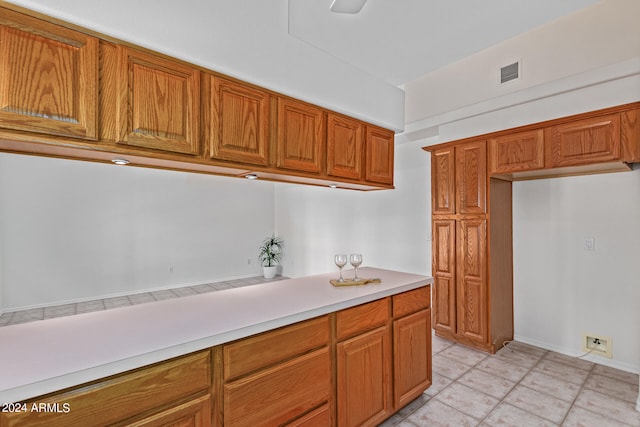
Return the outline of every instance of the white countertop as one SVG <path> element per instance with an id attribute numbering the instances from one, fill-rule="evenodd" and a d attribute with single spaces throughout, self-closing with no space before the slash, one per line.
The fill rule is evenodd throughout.
<path id="1" fill-rule="evenodd" d="M 15 325 L 0 328 L 0 404 L 20 401 L 220 344 L 416 288 L 433 283 L 432 277 L 365 267 L 358 270 L 360 277 L 379 277 L 383 283 L 360 286 L 334 287 L 329 283 L 338 273 L 326 274 L 272 282 L 168 300 Z"/>

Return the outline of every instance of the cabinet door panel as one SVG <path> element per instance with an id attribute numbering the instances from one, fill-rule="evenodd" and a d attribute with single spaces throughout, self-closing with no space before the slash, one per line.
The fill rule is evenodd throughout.
<path id="1" fill-rule="evenodd" d="M 432 205 L 432 214 L 455 214 L 455 162 L 454 147 L 444 149 L 435 151 L 431 153 Z"/>
<path id="2" fill-rule="evenodd" d="M 507 135 L 500 137 L 489 139 L 488 143 L 489 157 L 489 174 L 508 173 L 522 171 L 540 169 L 544 168 L 544 131 L 540 129 L 536 130 Z"/>
<path id="3" fill-rule="evenodd" d="M 377 425 L 388 416 L 391 410 L 391 389 L 390 385 L 391 371 L 391 346 L 388 327 L 385 326 L 337 344 L 337 397 L 336 395 L 338 425 L 347 427 L 356 426 L 373 426 Z"/>
<path id="4" fill-rule="evenodd" d="M 367 129 L 366 146 L 366 154 L 365 179 L 369 181 L 384 184 L 392 185 L 394 176 L 394 133 L 384 129 L 369 126 Z"/>
<path id="5" fill-rule="evenodd" d="M 466 219 L 458 222 L 457 232 L 458 242 L 458 258 L 457 296 L 458 334 L 483 344 L 487 339 L 488 323 L 487 310 L 486 257 L 486 221 L 482 219 Z"/>
<path id="6" fill-rule="evenodd" d="M 288 427 L 326 427 L 331 425 L 331 415 L 330 406 L 327 404 L 325 404 L 302 417 L 286 425 Z"/>
<path id="7" fill-rule="evenodd" d="M 209 135 L 204 136 L 209 139 L 210 158 L 219 159 L 266 166 L 268 162 L 269 118 L 270 97 L 267 93 L 258 89 L 208 75 L 211 89 L 210 100 L 211 104 L 209 120 Z"/>
<path id="8" fill-rule="evenodd" d="M 432 261 L 434 281 L 434 305 L 433 303 L 434 328 L 438 330 L 456 333 L 456 229 L 455 220 L 433 220 L 433 261 Z"/>
<path id="9" fill-rule="evenodd" d="M 118 90 L 119 98 L 117 111 L 118 143 L 140 147 L 177 153 L 198 154 L 199 112 L 199 71 L 193 68 L 118 45 Z"/>
<path id="10" fill-rule="evenodd" d="M 328 116 L 327 147 L 327 174 L 331 176 L 354 179 L 358 180 L 362 178 L 363 150 L 363 138 L 364 124 L 358 121 L 329 113 Z"/>
<path id="11" fill-rule="evenodd" d="M 592 118 L 569 123 L 548 128 L 548 162 L 551 167 L 569 166 L 617 160 L 621 158 L 620 129 L 620 114 Z"/>
<path id="12" fill-rule="evenodd" d="M 422 394 L 431 384 L 432 379 L 431 358 L 431 331 L 430 310 L 426 309 L 394 321 L 394 405 L 397 410 Z"/>
<path id="13" fill-rule="evenodd" d="M 486 213 L 486 143 L 483 141 L 461 145 L 455 148 L 456 166 L 456 202 L 457 212 L 463 214 Z"/>
<path id="14" fill-rule="evenodd" d="M 325 146 L 325 127 L 324 114 L 322 109 L 290 99 L 278 98 L 278 115 L 277 138 L 278 143 L 277 156 L 277 167 L 304 172 L 319 174 L 324 171 Z"/>
<path id="15" fill-rule="evenodd" d="M 97 140 L 98 58 L 98 41 L 93 37 L 2 8 L 0 19 L 0 127 L 18 130 L 93 140 Z"/>

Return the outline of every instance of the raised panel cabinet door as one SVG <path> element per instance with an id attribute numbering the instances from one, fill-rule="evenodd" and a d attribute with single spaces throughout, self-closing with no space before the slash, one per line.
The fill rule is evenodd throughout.
<path id="1" fill-rule="evenodd" d="M 433 230 L 433 236 L 432 267 L 434 279 L 433 312 L 433 321 L 435 329 L 456 334 L 456 225 L 455 220 L 434 220 L 432 224 Z"/>
<path id="2" fill-rule="evenodd" d="M 171 408 L 136 422 L 126 424 L 130 427 L 209 427 L 212 425 L 211 420 L 211 409 L 210 396 L 207 395 L 199 398 Z"/>
<path id="3" fill-rule="evenodd" d="M 457 264 L 457 330 L 457 334 L 479 343 L 485 343 L 488 338 L 487 288 L 486 277 L 487 264 L 486 249 L 486 219 L 464 219 L 457 222 L 457 239 L 458 243 Z"/>
<path id="4" fill-rule="evenodd" d="M 453 147 L 442 149 L 431 152 L 431 182 L 432 214 L 455 214 L 455 156 Z"/>
<path id="5" fill-rule="evenodd" d="M 322 109 L 296 100 L 285 98 L 278 98 L 277 138 L 277 167 L 308 173 L 320 174 L 324 172 L 326 150 L 325 123 L 324 113 Z"/>
<path id="6" fill-rule="evenodd" d="M 550 167 L 570 166 L 618 160 L 621 156 L 620 129 L 620 114 L 613 114 L 576 121 L 547 128 L 547 162 Z"/>
<path id="7" fill-rule="evenodd" d="M 122 46 L 118 46 L 118 94 L 117 109 L 118 143 L 144 148 L 191 155 L 198 154 L 199 135 L 200 73 L 195 68 Z"/>
<path id="8" fill-rule="evenodd" d="M 389 327 L 384 326 L 337 344 L 336 348 L 337 362 L 337 393 L 336 397 L 338 425 L 342 427 L 363 426 L 376 426 L 389 415 L 392 409 L 391 382 L 392 357 Z"/>
<path id="9" fill-rule="evenodd" d="M 488 140 L 488 150 L 489 174 L 495 174 L 541 169 L 544 168 L 544 129 L 534 130 L 501 136 L 496 138 L 492 138 Z"/>
<path id="10" fill-rule="evenodd" d="M 365 178 L 367 181 L 390 185 L 393 185 L 394 173 L 394 132 L 385 129 L 368 126 L 366 134 L 366 153 Z"/>
<path id="11" fill-rule="evenodd" d="M 208 75 L 210 91 L 210 98 L 206 101 L 211 103 L 210 114 L 205 120 L 209 120 L 209 134 L 204 136 L 209 140 L 209 151 L 211 159 L 219 159 L 258 165 L 268 165 L 270 117 L 270 95 L 266 92 L 249 86 Z"/>
<path id="12" fill-rule="evenodd" d="M 431 314 L 429 308 L 394 321 L 393 325 L 394 331 L 394 346 L 393 350 L 394 358 L 394 406 L 396 410 L 404 406 L 419 396 L 431 385 L 432 379 L 431 354 L 431 323 L 430 318 Z"/>
<path id="13" fill-rule="evenodd" d="M 342 178 L 358 180 L 362 178 L 364 156 L 363 145 L 364 131 L 365 125 L 360 121 L 329 113 L 327 116 L 327 175 Z"/>
<path id="14" fill-rule="evenodd" d="M 463 214 L 486 213 L 486 145 L 485 141 L 480 141 L 462 145 L 455 148 L 456 166 L 456 204 L 457 212 Z"/>
<path id="15" fill-rule="evenodd" d="M 621 113 L 621 136 L 623 152 L 623 160 L 626 162 L 640 162 L 640 108 L 627 111 Z"/>
<path id="16" fill-rule="evenodd" d="M 98 66 L 98 40 L 87 35 L 6 9 L 0 9 L 0 127 L 9 129 L 91 140 L 97 140 Z"/>

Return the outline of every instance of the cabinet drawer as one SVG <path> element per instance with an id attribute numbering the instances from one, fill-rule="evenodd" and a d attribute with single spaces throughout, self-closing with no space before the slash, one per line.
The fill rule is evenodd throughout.
<path id="1" fill-rule="evenodd" d="M 211 404 L 209 394 L 199 398 L 171 408 L 139 421 L 127 425 L 130 427 L 165 427 L 169 426 L 192 427 L 211 427 Z"/>
<path id="2" fill-rule="evenodd" d="M 331 425 L 331 416 L 329 404 L 325 404 L 302 417 L 288 424 L 287 423 L 287 427 L 325 427 Z"/>
<path id="3" fill-rule="evenodd" d="M 545 138 L 547 142 L 547 167 L 556 167 L 580 165 L 618 160 L 621 158 L 620 129 L 620 114 L 614 114 L 587 119 L 547 128 Z"/>
<path id="4" fill-rule="evenodd" d="M 224 385 L 224 425 L 241 426 L 271 426 L 280 425 L 328 401 L 331 393 L 331 374 L 329 348 L 325 348 L 291 360 L 231 383 Z"/>
<path id="5" fill-rule="evenodd" d="M 327 345 L 329 341 L 329 324 L 327 315 L 257 335 L 228 344 L 223 346 L 224 362 L 224 377 L 227 381 L 296 356 L 317 348 Z"/>
<path id="6" fill-rule="evenodd" d="M 390 298 L 388 297 L 383 299 L 364 304 L 337 312 L 336 316 L 337 332 L 337 339 L 341 340 L 362 332 L 384 325 L 389 319 L 389 306 Z"/>
<path id="7" fill-rule="evenodd" d="M 33 427 L 38 426 L 49 427 L 62 426 L 105 426 L 187 397 L 200 391 L 207 391 L 210 386 L 210 353 L 208 350 L 110 378 L 69 391 L 33 400 L 39 403 L 59 404 L 61 408 L 64 403 L 68 403 L 70 408 L 69 413 L 43 412 L 36 412 L 8 414 L 0 423 L 3 427 L 24 426 Z"/>
<path id="8" fill-rule="evenodd" d="M 417 289 L 392 296 L 393 308 L 393 318 L 401 317 L 426 308 L 430 307 L 430 286 L 426 286 Z"/>
<path id="9" fill-rule="evenodd" d="M 544 168 L 544 131 L 541 129 L 530 131 L 517 133 L 490 139 L 488 141 L 489 155 L 488 153 L 489 171 L 490 174 L 497 174 L 540 169 Z"/>

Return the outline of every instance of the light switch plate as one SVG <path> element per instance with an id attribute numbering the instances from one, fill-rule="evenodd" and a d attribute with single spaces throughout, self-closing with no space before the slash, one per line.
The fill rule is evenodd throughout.
<path id="1" fill-rule="evenodd" d="M 585 237 L 584 240 L 584 250 L 587 251 L 595 251 L 595 238 L 593 237 Z"/>

